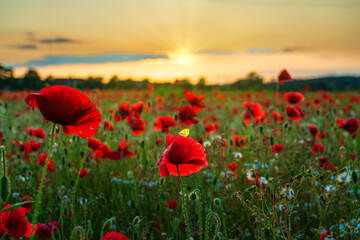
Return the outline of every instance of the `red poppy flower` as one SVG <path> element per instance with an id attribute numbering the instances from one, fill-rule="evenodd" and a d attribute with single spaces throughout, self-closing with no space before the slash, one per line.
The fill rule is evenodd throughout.
<path id="1" fill-rule="evenodd" d="M 288 103 L 293 104 L 299 103 L 303 101 L 304 100 L 304 96 L 300 93 L 296 92 L 290 92 L 285 94 L 285 99 L 286 99 Z"/>
<path id="2" fill-rule="evenodd" d="M 283 145 L 279 144 L 273 144 L 275 145 L 271 147 L 271 152 L 272 154 L 276 153 L 280 153 L 283 149 L 284 148 Z"/>
<path id="3" fill-rule="evenodd" d="M 228 168 L 233 172 L 237 170 L 238 166 L 239 165 L 235 162 L 231 162 L 233 163 L 228 163 Z"/>
<path id="4" fill-rule="evenodd" d="M 284 120 L 284 118 L 282 114 L 278 112 L 273 112 L 272 115 L 273 119 L 278 123 L 282 123 Z"/>
<path id="5" fill-rule="evenodd" d="M 44 130 L 40 128 L 37 129 L 27 128 L 26 131 L 27 132 L 32 136 L 34 136 L 38 137 L 42 139 L 45 139 L 46 134 Z"/>
<path id="6" fill-rule="evenodd" d="M 34 140 L 30 140 L 25 146 L 25 152 L 31 153 L 32 152 L 36 151 L 41 147 L 43 143 L 41 142 L 35 143 L 35 141 Z"/>
<path id="7" fill-rule="evenodd" d="M 1 236 L 6 233 L 12 238 L 18 239 L 24 236 L 25 236 L 26 233 L 28 229 L 28 221 L 25 220 L 26 216 L 25 215 L 27 211 L 28 210 L 22 207 L 20 207 L 13 210 L 2 212 L 0 215 L 0 234 Z M 3 210 L 12 206 L 11 204 L 7 204 L 7 205 L 3 207 Z"/>
<path id="8" fill-rule="evenodd" d="M 320 235 L 320 240 L 324 240 L 332 233 L 330 231 L 326 229 L 322 229 L 322 231 Z"/>
<path id="9" fill-rule="evenodd" d="M 186 105 L 186 106 L 181 107 L 179 110 L 179 119 L 183 124 L 188 125 L 197 124 L 198 122 L 198 120 L 194 119 L 196 116 L 197 115 L 193 107 L 190 107 Z"/>
<path id="10" fill-rule="evenodd" d="M 285 69 L 281 71 L 278 77 L 278 80 L 280 84 L 282 84 L 286 81 L 292 80 L 292 78 L 289 73 L 288 73 L 286 69 Z"/>
<path id="11" fill-rule="evenodd" d="M 110 232 L 106 233 L 104 237 L 100 240 L 129 240 L 128 237 L 127 237 L 124 235 L 120 233 L 114 232 Z"/>
<path id="12" fill-rule="evenodd" d="M 105 130 L 107 130 L 112 131 L 114 127 L 113 128 L 113 124 L 106 120 L 103 122 L 103 126 Z"/>
<path id="13" fill-rule="evenodd" d="M 342 119 L 338 119 L 337 122 L 340 127 L 344 129 L 351 135 L 356 132 L 359 128 L 359 124 L 360 125 L 358 120 L 354 118 L 353 118 L 346 121 Z"/>
<path id="14" fill-rule="evenodd" d="M 89 175 L 89 173 L 87 169 L 82 168 L 80 172 L 81 173 L 76 173 L 76 176 L 78 176 L 82 178 L 90 176 Z"/>
<path id="15" fill-rule="evenodd" d="M 88 139 L 88 146 L 94 150 L 98 149 L 102 149 L 103 144 L 102 143 L 100 140 L 90 137 Z"/>
<path id="16" fill-rule="evenodd" d="M 317 134 L 318 130 L 318 128 L 314 125 L 309 125 L 308 127 L 311 135 L 315 138 Z"/>
<path id="17" fill-rule="evenodd" d="M 195 94 L 191 92 L 187 91 L 186 93 L 185 91 L 185 96 L 190 104 L 194 107 L 194 111 L 197 112 L 201 112 L 199 111 L 203 110 L 201 109 L 206 107 L 204 103 L 201 101 L 206 97 L 202 96 L 198 96 Z"/>
<path id="18" fill-rule="evenodd" d="M 104 143 L 103 148 L 103 150 L 105 157 L 115 161 L 120 160 L 124 158 L 129 157 L 130 158 L 135 156 L 135 154 L 129 151 L 131 144 L 130 144 L 127 146 L 126 147 L 127 143 L 126 140 L 123 139 L 119 145 L 117 149 L 118 150 L 113 151 L 106 145 Z"/>
<path id="19" fill-rule="evenodd" d="M 315 143 L 313 144 L 313 148 L 311 152 L 314 154 L 320 153 L 324 153 L 325 152 L 325 148 L 320 141 L 319 143 Z"/>
<path id="20" fill-rule="evenodd" d="M 243 107 L 247 109 L 246 113 L 244 114 L 249 114 L 249 117 L 254 119 L 257 120 L 261 119 L 264 113 L 263 112 L 261 105 L 257 103 L 249 102 L 244 102 L 243 105 Z"/>
<path id="21" fill-rule="evenodd" d="M 57 85 L 43 88 L 39 94 L 31 94 L 26 97 L 25 102 L 31 107 L 38 108 L 44 117 L 45 119 L 62 125 L 64 133 L 68 135 L 76 134 L 81 137 L 89 137 L 95 134 L 99 126 L 101 119 L 101 114 L 87 96 L 73 88 Z"/>
<path id="22" fill-rule="evenodd" d="M 55 234 L 60 228 L 60 226 L 59 222 L 55 221 L 53 222 L 52 222 L 44 224 L 38 223 L 40 224 L 35 224 L 37 225 L 37 229 L 35 233 L 40 239 L 48 239 L 52 237 L 53 235 L 51 234 Z"/>
<path id="23" fill-rule="evenodd" d="M 205 127 L 205 134 L 208 135 L 209 135 L 215 132 L 216 130 L 215 124 L 206 124 Z"/>
<path id="24" fill-rule="evenodd" d="M 126 102 L 124 103 L 119 105 L 117 110 L 117 114 L 115 115 L 119 116 L 119 120 L 123 120 L 130 116 L 131 112 L 130 105 L 130 103 Z"/>
<path id="25" fill-rule="evenodd" d="M 194 139 L 189 137 L 177 136 L 168 135 L 166 139 L 166 149 L 163 153 L 156 165 L 158 167 L 160 164 L 159 172 L 161 176 L 165 177 L 169 175 L 178 176 L 177 165 L 181 176 L 186 176 L 199 171 L 208 165 L 207 157 L 205 153 L 205 148 L 198 142 Z"/>
<path id="26" fill-rule="evenodd" d="M 47 153 L 43 153 L 39 155 L 38 159 L 38 163 L 44 167 L 45 165 L 48 154 Z M 52 159 L 49 159 L 47 167 L 50 171 L 55 172 L 55 169 L 54 168 Z"/>
<path id="27" fill-rule="evenodd" d="M 149 108 L 148 106 L 145 102 L 141 101 L 140 101 L 136 103 L 131 106 L 131 109 L 133 114 L 136 118 L 140 118 L 141 116 L 142 111 L 143 113 L 144 107 L 145 109 L 147 114 L 149 112 Z"/>
<path id="28" fill-rule="evenodd" d="M 304 116 L 304 114 L 302 110 L 299 106 L 293 106 L 295 107 L 289 106 L 286 107 L 286 112 L 289 118 L 294 121 L 298 121 L 302 119 Z"/>
<path id="29" fill-rule="evenodd" d="M 328 163 L 326 164 L 325 165 L 325 170 L 334 170 L 335 168 L 334 164 L 332 163 Z"/>
<path id="30" fill-rule="evenodd" d="M 176 200 L 173 199 L 171 200 L 167 203 L 165 205 L 166 208 L 173 209 L 177 206 L 177 204 Z"/>
<path id="31" fill-rule="evenodd" d="M 238 147 L 242 146 L 240 147 L 245 147 L 246 145 L 246 138 L 243 136 L 239 135 L 235 135 L 233 138 L 233 140 L 236 146 Z"/>
<path id="32" fill-rule="evenodd" d="M 133 117 L 129 118 L 128 117 L 128 122 L 130 125 L 135 136 L 139 136 L 140 135 L 147 130 L 144 128 L 145 124 L 141 119 Z"/>
<path id="33" fill-rule="evenodd" d="M 327 164 L 329 162 L 326 156 L 320 156 L 319 159 L 319 165 L 320 167 Z"/>
<path id="34" fill-rule="evenodd" d="M 252 119 L 256 120 L 260 120 L 263 117 L 264 113 L 260 104 L 256 103 L 248 102 L 244 102 L 242 106 L 248 110 L 243 114 L 243 121 L 246 126 L 248 126 L 251 120 Z"/>
<path id="35" fill-rule="evenodd" d="M 162 117 L 158 117 L 156 120 L 154 128 L 157 130 L 161 130 L 165 133 L 169 133 L 169 131 L 170 127 L 174 127 L 175 126 L 175 122 L 173 117 L 169 116 L 160 116 Z"/>

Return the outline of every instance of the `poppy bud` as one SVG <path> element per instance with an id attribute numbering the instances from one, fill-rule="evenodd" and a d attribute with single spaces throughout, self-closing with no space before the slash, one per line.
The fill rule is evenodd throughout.
<path id="1" fill-rule="evenodd" d="M 288 122 L 285 122 L 284 125 L 284 126 L 285 131 L 288 127 Z"/>
<path id="2" fill-rule="evenodd" d="M 352 179 L 355 184 L 357 183 L 357 174 L 354 170 L 352 173 Z"/>
<path id="3" fill-rule="evenodd" d="M 125 140 L 128 140 L 128 134 L 126 132 L 125 136 Z"/>
<path id="4" fill-rule="evenodd" d="M 1 201 L 4 205 L 6 203 L 10 195 L 11 191 L 11 186 L 10 181 L 8 177 L 8 176 L 5 175 L 1 177 L 0 188 L 0 193 Z"/>
<path id="5" fill-rule="evenodd" d="M 66 156 L 68 153 L 67 149 L 66 150 L 66 147 L 64 151 Z"/>
<path id="6" fill-rule="evenodd" d="M 91 239 L 93 236 L 93 231 L 91 227 L 91 223 L 89 219 L 88 221 L 88 230 L 86 235 L 86 239 Z"/>
<path id="7" fill-rule="evenodd" d="M 148 101 L 147 103 L 148 107 L 151 107 L 151 101 Z"/>
<path id="8" fill-rule="evenodd" d="M 129 200 L 128 203 L 128 205 L 134 209 L 136 208 L 136 205 L 134 201 L 133 200 Z"/>
<path id="9" fill-rule="evenodd" d="M 84 157 L 84 152 L 80 152 L 81 159 L 82 158 Z"/>
<path id="10" fill-rule="evenodd" d="M 213 200 L 215 205 L 219 207 L 221 207 L 221 200 L 218 198 L 216 198 Z"/>
<path id="11" fill-rule="evenodd" d="M 259 129 L 261 135 L 263 132 L 263 126 L 260 126 Z"/>
<path id="12" fill-rule="evenodd" d="M 165 193 L 161 193 L 160 195 L 162 199 L 165 199 L 166 196 Z"/>
<path id="13" fill-rule="evenodd" d="M 90 159 L 87 155 L 86 158 L 85 158 L 87 163 L 91 162 L 90 161 Z"/>
<path id="14" fill-rule="evenodd" d="M 213 239 L 216 240 L 221 240 L 221 238 L 218 232 L 217 236 L 216 234 Z"/>
<path id="15" fill-rule="evenodd" d="M 174 121 L 176 122 L 178 118 L 178 114 L 174 114 Z"/>
<path id="16" fill-rule="evenodd" d="M 141 221 L 139 216 L 136 216 L 133 220 L 133 225 L 137 226 L 138 225 L 140 224 L 140 220 Z"/>
<path id="17" fill-rule="evenodd" d="M 216 185 L 217 183 L 217 177 L 215 177 L 213 181 L 213 185 Z"/>
<path id="18" fill-rule="evenodd" d="M 195 192 L 193 192 L 189 195 L 189 199 L 193 201 L 197 199 L 197 196 Z"/>
<path id="19" fill-rule="evenodd" d="M 321 110 L 317 109 L 316 112 L 316 113 L 319 117 L 320 114 L 320 111 Z"/>
<path id="20" fill-rule="evenodd" d="M 270 139 L 270 143 L 272 147 L 274 144 L 274 138 L 271 134 Z"/>
<path id="21" fill-rule="evenodd" d="M 161 178 L 160 180 L 160 184 L 163 185 L 165 181 L 165 178 Z"/>

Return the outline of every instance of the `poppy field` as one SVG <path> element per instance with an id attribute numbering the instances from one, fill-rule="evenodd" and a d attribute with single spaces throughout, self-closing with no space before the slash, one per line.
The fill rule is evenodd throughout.
<path id="1" fill-rule="evenodd" d="M 312 91 L 308 87 L 298 92 L 281 91 L 281 86 L 292 77 L 283 70 L 276 89 L 253 92 L 234 90 L 229 91 L 159 87 L 149 84 L 147 90 L 107 91 L 97 89 L 80 91 L 70 87 L 55 85 L 46 87 L 39 91 L 2 92 L 0 110 L 1 130 L 0 134 L 2 171 L 0 191 L 1 208 L 0 217 L 0 239 L 174 239 L 360 239 L 359 169 L 360 137 L 359 133 L 360 91 L 336 92 Z"/>

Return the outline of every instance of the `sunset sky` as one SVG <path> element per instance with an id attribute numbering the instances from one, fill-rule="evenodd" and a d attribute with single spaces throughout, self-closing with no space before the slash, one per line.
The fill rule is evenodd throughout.
<path id="1" fill-rule="evenodd" d="M 231 82 L 246 75 L 250 71 L 256 71 L 269 80 L 275 77 L 281 69 L 287 68 L 292 75 L 300 78 L 329 75 L 360 75 L 360 0 L 156 0 L 103 0 L 65 0 L 59 1 L 37 0 L 28 1 L 20 0 L 12 0 L 0 2 L 0 64 L 14 68 L 17 75 L 23 74 L 29 67 L 36 68 L 42 76 L 71 77 L 104 76 L 105 81 L 115 74 L 122 78 L 132 77 L 138 79 L 149 78 L 154 81 L 172 81 L 176 78 L 189 78 L 196 83 L 200 77 L 205 77 L 208 83 L 222 83 Z"/>

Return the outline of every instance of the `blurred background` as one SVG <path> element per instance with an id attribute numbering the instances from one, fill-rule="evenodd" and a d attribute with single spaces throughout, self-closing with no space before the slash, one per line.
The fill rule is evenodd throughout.
<path id="1" fill-rule="evenodd" d="M 295 79 L 307 79 L 316 87 L 331 89 L 360 87 L 360 1 L 356 0 L 200 0 L 138 0 L 134 1 L 112 0 L 101 1 L 89 0 L 72 1 L 68 0 L 56 1 L 35 0 L 29 1 L 13 0 L 0 2 L 0 69 L 1 87 L 6 89 L 41 88 L 46 82 L 70 85 L 77 85 L 81 88 L 143 87 L 149 83 L 173 83 L 189 85 L 225 85 L 259 88 L 271 85 L 281 69 L 286 68 Z M 292 88 L 302 87 L 305 83 L 294 81 Z"/>

